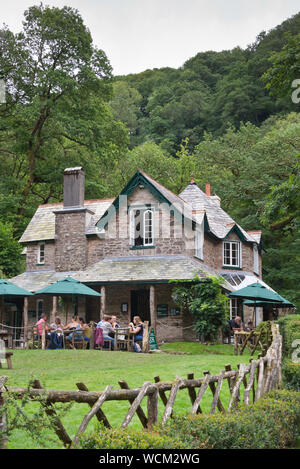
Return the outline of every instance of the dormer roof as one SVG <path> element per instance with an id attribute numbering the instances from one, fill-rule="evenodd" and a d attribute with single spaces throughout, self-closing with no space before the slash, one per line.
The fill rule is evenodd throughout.
<path id="1" fill-rule="evenodd" d="M 220 239 L 225 239 L 234 230 L 244 241 L 254 243 L 252 242 L 257 242 L 255 238 L 249 233 L 248 233 L 229 216 L 211 197 L 207 195 L 194 183 L 188 185 L 178 196 L 191 206 L 192 210 L 205 210 L 206 216 L 208 221 L 209 229 L 213 235 Z"/>

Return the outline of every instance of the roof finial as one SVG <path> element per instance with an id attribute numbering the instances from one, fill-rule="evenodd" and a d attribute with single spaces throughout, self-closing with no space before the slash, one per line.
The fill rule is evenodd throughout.
<path id="1" fill-rule="evenodd" d="M 194 180 L 195 176 L 192 172 L 190 176 L 191 176 L 191 179 L 190 184 L 195 184 L 195 178 Z"/>

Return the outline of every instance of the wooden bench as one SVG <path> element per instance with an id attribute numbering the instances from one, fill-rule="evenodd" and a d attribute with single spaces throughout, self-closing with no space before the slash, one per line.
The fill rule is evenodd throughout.
<path id="1" fill-rule="evenodd" d="M 13 352 L 5 352 L 5 360 L 7 361 L 7 365 L 8 369 L 12 369 L 12 362 L 11 357 L 13 354 Z M 0 368 L 2 368 L 2 364 L 0 359 Z"/>

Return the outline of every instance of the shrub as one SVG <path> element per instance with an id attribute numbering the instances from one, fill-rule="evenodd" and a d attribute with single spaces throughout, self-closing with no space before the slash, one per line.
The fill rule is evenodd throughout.
<path id="1" fill-rule="evenodd" d="M 226 328 L 228 313 L 228 299 L 221 291 L 221 287 L 224 282 L 223 278 L 218 278 L 213 276 L 203 279 L 196 276 L 190 281 L 171 280 L 178 284 L 173 290 L 172 296 L 176 304 L 181 308 L 183 312 L 190 312 L 194 318 L 195 322 L 195 329 L 198 335 L 205 341 L 215 341 L 218 337 L 220 329 Z"/>
<path id="2" fill-rule="evenodd" d="M 294 442 L 297 432 L 297 428 L 300 421 L 300 394 L 287 391 L 276 391 L 254 404 L 247 407 L 243 407 L 229 414 L 207 415 L 200 415 L 185 417 L 177 417 L 161 432 L 165 435 L 170 436 L 176 434 L 183 441 L 185 448 L 197 449 L 202 448 L 227 449 L 259 449 L 286 448 Z"/>
<path id="3" fill-rule="evenodd" d="M 261 332 L 260 341 L 263 345 L 263 351 L 266 353 L 267 350 L 270 346 L 272 342 L 272 330 L 271 321 L 264 321 L 260 323 L 259 323 L 256 328 L 256 332 Z"/>
<path id="4" fill-rule="evenodd" d="M 300 339 L 300 315 L 288 315 L 279 319 L 278 322 L 283 340 L 283 355 L 290 359 L 294 350 L 292 346 L 295 339 Z"/>
<path id="5" fill-rule="evenodd" d="M 171 435 L 160 435 L 157 431 L 137 430 L 131 428 L 127 429 L 123 429 L 119 428 L 115 429 L 106 429 L 103 425 L 98 424 L 96 429 L 93 433 L 81 437 L 79 447 L 83 449 L 162 449 L 171 449 L 169 448 L 181 449 L 185 448 L 183 444 L 178 438 Z"/>
<path id="6" fill-rule="evenodd" d="M 300 363 L 294 363 L 290 360 L 285 360 L 282 368 L 283 380 L 285 387 L 290 390 L 300 391 Z"/>
<path id="7" fill-rule="evenodd" d="M 80 445 L 82 449 L 165 449 L 173 448 L 178 449 L 266 449 L 285 448 L 291 446 L 296 439 L 298 426 L 300 422 L 300 393 L 284 390 L 277 390 L 271 392 L 268 396 L 247 407 L 241 407 L 229 414 L 182 416 L 172 419 L 165 428 L 158 427 L 153 431 L 129 429 L 107 429 L 102 425 L 98 425 L 97 429 L 92 434 L 81 437 Z"/>

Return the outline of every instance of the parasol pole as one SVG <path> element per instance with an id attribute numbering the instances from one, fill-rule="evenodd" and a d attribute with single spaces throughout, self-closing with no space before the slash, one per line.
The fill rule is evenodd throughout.
<path id="1" fill-rule="evenodd" d="M 4 320 L 4 299 L 3 295 L 0 295 L 0 323 L 2 324 L 4 323 L 3 318 Z M 0 326 L 0 330 L 2 327 L 3 326 Z"/>
<path id="2" fill-rule="evenodd" d="M 66 298 L 66 302 L 65 306 L 66 310 L 65 314 L 66 316 L 66 324 L 68 324 L 68 320 L 69 304 L 69 295 L 67 295 Z"/>
<path id="3" fill-rule="evenodd" d="M 256 297 L 254 300 L 254 306 L 253 311 L 252 322 L 255 328 L 256 326 Z"/>

